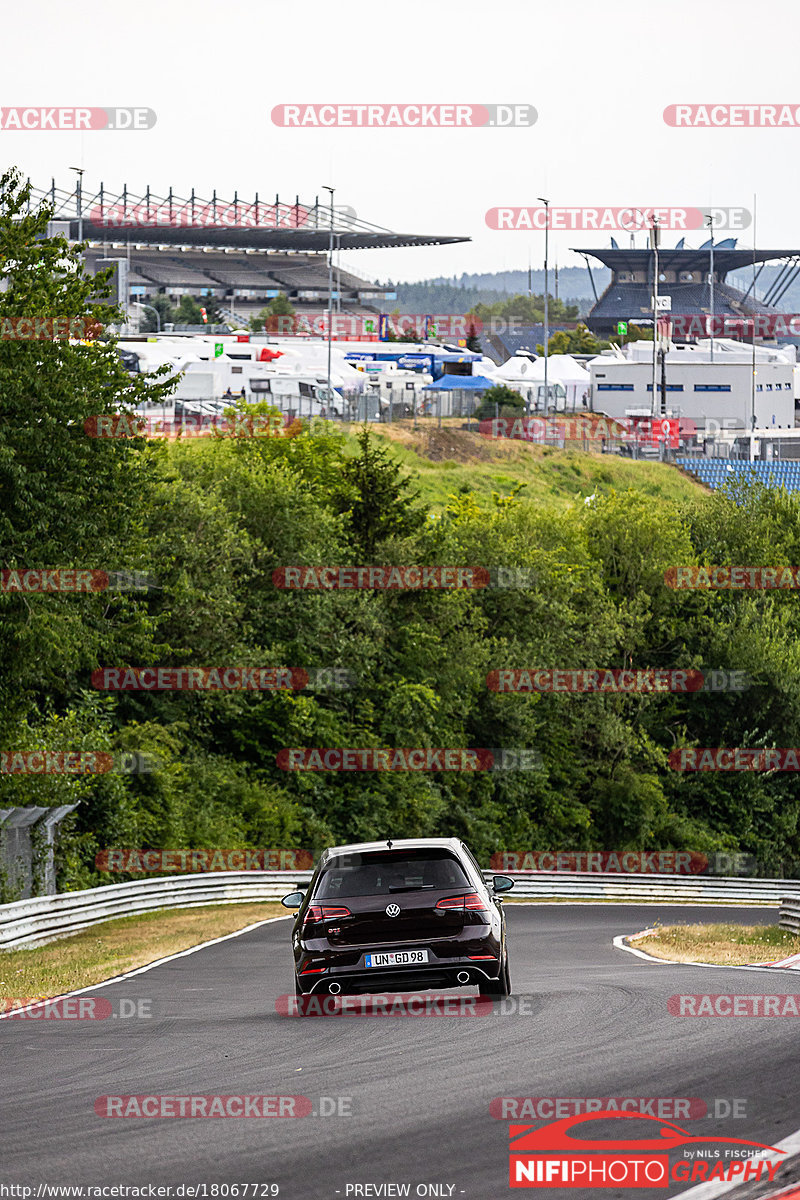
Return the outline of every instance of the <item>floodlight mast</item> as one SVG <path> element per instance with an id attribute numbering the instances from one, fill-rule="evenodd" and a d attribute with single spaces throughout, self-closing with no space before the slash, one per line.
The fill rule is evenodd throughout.
<path id="1" fill-rule="evenodd" d="M 546 418 L 548 412 L 549 402 L 548 386 L 549 322 L 548 293 L 548 248 L 549 226 L 549 200 L 538 196 L 539 201 L 544 204 L 546 216 L 545 221 L 544 285 L 544 344 L 543 348 L 544 354 L 544 413 Z"/>
<path id="2" fill-rule="evenodd" d="M 714 222 L 713 213 L 707 214 L 707 220 L 710 230 L 710 268 L 709 272 L 710 302 L 710 361 L 713 365 L 714 359 L 715 290 L 714 265 Z"/>
<path id="3" fill-rule="evenodd" d="M 650 244 L 654 254 L 653 285 L 653 343 L 652 366 L 652 400 L 651 407 L 652 417 L 656 416 L 657 363 L 658 326 L 657 322 L 658 302 L 658 275 L 659 271 L 658 258 L 658 250 L 660 239 L 660 230 L 658 220 L 654 213 L 652 220 L 652 224 L 650 232 Z"/>
<path id="4" fill-rule="evenodd" d="M 330 222 L 329 245 L 329 264 L 328 281 L 329 287 L 328 310 L 327 351 L 327 394 L 326 403 L 331 404 L 331 354 L 333 287 L 333 263 L 334 241 L 334 188 L 323 184 L 323 189 L 330 192 Z"/>
<path id="5" fill-rule="evenodd" d="M 80 167 L 71 167 L 70 170 L 75 171 L 78 177 L 76 184 L 76 202 L 78 222 L 78 239 L 79 243 L 83 241 L 83 226 L 82 203 L 82 177 L 84 173 L 84 168 Z"/>

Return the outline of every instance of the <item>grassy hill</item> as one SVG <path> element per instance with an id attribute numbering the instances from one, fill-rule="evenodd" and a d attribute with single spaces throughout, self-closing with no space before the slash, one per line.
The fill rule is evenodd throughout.
<path id="1" fill-rule="evenodd" d="M 429 429 L 422 422 L 416 431 L 411 420 L 373 426 L 375 434 L 391 443 L 395 457 L 417 476 L 421 497 L 433 510 L 441 509 L 451 493 L 473 492 L 477 500 L 489 500 L 493 491 L 507 496 L 518 484 L 525 484 L 524 496 L 562 509 L 592 494 L 634 488 L 656 498 L 686 499 L 707 493 L 705 489 L 682 473 L 678 468 L 657 462 L 628 460 L 617 456 L 548 447 L 515 440 L 495 441 L 461 428 L 460 419 L 438 428 L 432 421 Z"/>

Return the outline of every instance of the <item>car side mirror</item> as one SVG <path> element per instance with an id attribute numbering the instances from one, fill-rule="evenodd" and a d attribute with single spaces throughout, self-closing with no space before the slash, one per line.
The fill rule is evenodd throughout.
<path id="1" fill-rule="evenodd" d="M 281 904 L 290 909 L 298 909 L 301 905 L 305 897 L 305 893 L 299 890 L 288 894 L 281 899 Z"/>
<path id="2" fill-rule="evenodd" d="M 506 876 L 499 875 L 493 877 L 492 885 L 494 892 L 505 892 L 511 890 L 514 886 L 514 880 Z"/>

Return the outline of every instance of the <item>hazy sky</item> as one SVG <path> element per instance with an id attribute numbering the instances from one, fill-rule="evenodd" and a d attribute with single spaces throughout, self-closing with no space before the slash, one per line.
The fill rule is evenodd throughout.
<path id="1" fill-rule="evenodd" d="M 337 5 L 329 0 L 291 3 L 195 0 L 145 0 L 86 11 L 65 9 L 61 0 L 39 0 L 38 4 L 6 7 L 1 106 L 141 106 L 157 111 L 155 128 L 136 131 L 0 131 L 3 165 L 17 165 L 39 186 L 71 186 L 69 167 L 83 165 L 85 192 L 99 185 L 165 192 L 231 195 L 312 199 L 327 184 L 364 219 L 400 232 L 468 235 L 473 242 L 452 247 L 347 252 L 341 262 L 366 278 L 403 279 L 520 268 L 543 263 L 544 234 L 487 229 L 485 214 L 492 207 L 535 205 L 545 195 L 553 206 L 752 206 L 757 192 L 757 243 L 768 248 L 795 245 L 800 128 L 672 128 L 662 114 L 669 104 L 800 104 L 795 61 L 800 19 L 798 0 L 773 0 L 766 8 L 741 0 L 682 9 L 603 4 L 589 0 L 440 4 Z M 279 128 L 270 117 L 275 104 L 363 103 L 531 104 L 539 111 L 536 125 L 519 128 Z M 552 232 L 550 258 L 561 266 L 583 265 L 568 247 L 609 245 L 609 232 Z M 739 234 L 741 244 L 752 244 L 752 227 Z M 664 232 L 663 245 L 674 245 L 679 233 Z M 686 239 L 697 246 L 703 238 L 700 230 Z"/>

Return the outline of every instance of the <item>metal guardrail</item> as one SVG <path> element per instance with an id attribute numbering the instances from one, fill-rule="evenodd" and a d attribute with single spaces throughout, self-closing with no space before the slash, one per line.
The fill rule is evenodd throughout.
<path id="1" fill-rule="evenodd" d="M 785 894 L 781 897 L 779 913 L 779 926 L 783 929 L 787 930 L 796 935 L 800 935 L 800 894 L 786 896 Z"/>
<path id="2" fill-rule="evenodd" d="M 159 909 L 279 899 L 295 888 L 305 886 L 310 879 L 310 872 L 274 871 L 244 871 L 240 872 L 217 872 L 177 877 L 163 877 L 109 885 L 93 889 L 27 899 L 0 906 L 0 950 L 39 945 L 76 932 L 115 917 L 145 914 Z"/>
<path id="3" fill-rule="evenodd" d="M 310 871 L 232 871 L 152 878 L 80 891 L 27 899 L 0 906 L 0 950 L 44 944 L 116 917 L 139 915 L 166 908 L 277 900 L 294 889 L 306 887 L 311 877 Z M 787 905 L 785 880 L 743 879 L 735 877 L 624 875 L 614 876 L 595 873 L 507 872 L 516 882 L 512 896 L 522 898 L 611 901 L 760 905 Z M 791 898 L 796 919 L 800 923 L 800 895 Z M 499 872 L 486 871 L 487 880 Z"/>
<path id="4" fill-rule="evenodd" d="M 603 874 L 596 872 L 521 872 L 507 871 L 507 875 L 515 880 L 515 886 L 509 897 L 532 897 L 556 899 L 595 899 L 687 903 L 769 904 L 777 906 L 787 887 L 786 880 L 760 879 L 720 876 L 678 876 L 643 874 Z M 500 872 L 484 872 L 487 878 Z"/>

